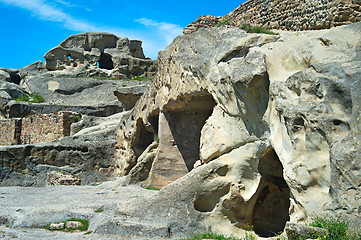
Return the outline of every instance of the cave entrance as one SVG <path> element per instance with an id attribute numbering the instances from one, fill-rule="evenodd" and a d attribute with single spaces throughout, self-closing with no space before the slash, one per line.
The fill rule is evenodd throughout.
<path id="1" fill-rule="evenodd" d="M 191 171 L 196 161 L 200 159 L 199 152 L 200 147 L 200 143 L 201 131 L 206 121 L 210 116 L 216 103 L 211 95 L 208 95 L 200 97 L 193 97 L 190 101 L 186 101 L 186 105 L 182 108 L 167 112 L 167 118 L 169 125 L 171 129 L 171 133 L 178 148 L 184 160 L 187 167 L 188 171 Z"/>
<path id="2" fill-rule="evenodd" d="M 134 151 L 134 155 L 135 155 L 134 161 L 128 162 L 129 165 L 124 169 L 125 173 L 125 175 L 127 175 L 131 169 L 135 166 L 137 162 L 136 160 L 154 141 L 157 141 L 158 123 L 159 113 L 155 112 L 148 117 L 148 122 L 146 125 L 141 118 L 137 120 L 136 125 L 137 125 L 133 144 L 132 149 Z M 134 121 L 134 119 L 132 115 L 130 120 Z M 125 123 L 122 124 L 125 125 Z"/>
<path id="3" fill-rule="evenodd" d="M 257 191 L 259 193 L 254 207 L 252 220 L 255 232 L 262 237 L 269 237 L 274 236 L 282 232 L 287 221 L 289 221 L 290 194 L 290 190 L 283 177 L 283 167 L 275 151 L 272 149 L 265 154 L 259 161 L 259 171 L 262 177 L 261 182 Z"/>
<path id="4" fill-rule="evenodd" d="M 100 58 L 98 62 L 99 64 L 99 68 L 110 70 L 114 69 L 114 65 L 112 59 L 110 55 L 105 53 L 101 53 Z"/>
<path id="5" fill-rule="evenodd" d="M 162 188 L 172 182 L 185 175 L 194 168 L 195 162 L 200 159 L 199 154 L 201 131 L 206 121 L 211 115 L 216 104 L 213 98 L 210 94 L 205 93 L 200 96 L 185 96 L 168 102 L 159 116 L 159 126 L 158 130 L 159 140 L 159 144 L 158 151 L 151 168 L 149 179 L 150 186 L 158 188 Z"/>

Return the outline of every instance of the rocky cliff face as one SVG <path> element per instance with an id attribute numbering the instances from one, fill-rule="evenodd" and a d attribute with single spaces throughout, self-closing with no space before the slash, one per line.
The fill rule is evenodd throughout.
<path id="1" fill-rule="evenodd" d="M 171 232 L 189 232 L 202 229 L 234 233 L 249 223 L 260 236 L 269 236 L 283 229 L 287 221 L 298 222 L 305 221 L 316 215 L 341 215 L 359 224 L 360 208 L 360 128 L 361 24 L 357 24 L 325 30 L 291 33 L 281 31 L 280 35 L 248 34 L 237 28 L 217 28 L 201 29 L 192 34 L 178 37 L 164 51 L 160 52 L 158 73 L 152 85 L 139 100 L 133 109 L 121 118 L 116 148 L 119 170 L 131 182 L 140 182 L 145 186 L 163 187 L 158 197 L 146 206 L 147 212 L 142 214 L 145 219 L 154 215 L 169 222 Z M 130 207 L 126 210 L 118 210 L 124 214 L 137 215 L 134 208 Z M 156 212 L 161 206 L 171 211 L 170 215 Z M 179 226 L 179 219 L 184 219 L 184 225 Z M 135 206 L 144 209 L 139 201 Z"/>

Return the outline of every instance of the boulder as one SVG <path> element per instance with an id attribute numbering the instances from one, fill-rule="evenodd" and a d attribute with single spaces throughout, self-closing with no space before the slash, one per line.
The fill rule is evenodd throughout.
<path id="1" fill-rule="evenodd" d="M 0 71 L 0 81 L 4 81 L 11 82 L 10 75 L 8 72 L 1 70 Z"/>
<path id="2" fill-rule="evenodd" d="M 70 174 L 64 174 L 60 172 L 54 171 L 50 171 L 52 172 L 48 172 L 46 177 L 47 185 L 79 185 L 81 184 L 81 180 L 75 177 Z"/>
<path id="3" fill-rule="evenodd" d="M 32 76 L 41 74 L 47 72 L 47 70 L 43 64 L 42 61 L 38 61 L 36 62 L 31 64 L 20 69 L 19 68 L 19 73 L 22 79 L 28 76 Z"/>
<path id="4" fill-rule="evenodd" d="M 17 84 L 19 84 L 21 80 L 21 76 L 19 75 L 19 71 L 16 69 L 4 68 L 0 68 L 0 71 L 4 72 L 6 72 L 2 74 L 2 75 L 4 79 L 4 77 L 9 80 L 6 81 L 11 82 Z M 10 79 L 8 79 L 8 74 L 10 75 Z"/>
<path id="5" fill-rule="evenodd" d="M 64 229 L 65 224 L 63 222 L 61 223 L 56 224 L 58 223 L 51 223 L 49 227 L 50 230 L 60 230 Z"/>
<path id="6" fill-rule="evenodd" d="M 0 81 L 0 91 L 3 91 L 7 93 L 12 97 L 10 98 L 19 98 L 23 96 L 28 94 L 28 92 L 24 89 L 18 85 L 14 83 L 10 82 L 2 81 Z"/>
<path id="7" fill-rule="evenodd" d="M 129 110 L 133 108 L 136 103 L 140 98 L 144 92 L 145 90 L 150 84 L 146 82 L 145 84 L 141 85 L 137 85 L 133 86 L 125 87 L 120 88 L 114 91 L 114 94 L 118 99 L 124 105 L 125 109 L 125 110 Z"/>
<path id="8" fill-rule="evenodd" d="M 328 230 L 326 229 L 316 227 L 308 226 L 304 224 L 300 224 L 287 222 L 285 227 L 285 231 L 288 239 L 290 240 L 303 239 L 325 239 L 328 235 Z"/>
<path id="9" fill-rule="evenodd" d="M 69 229 L 74 230 L 78 229 L 78 228 L 83 226 L 84 225 L 80 222 L 76 221 L 67 221 L 66 223 L 66 227 Z"/>

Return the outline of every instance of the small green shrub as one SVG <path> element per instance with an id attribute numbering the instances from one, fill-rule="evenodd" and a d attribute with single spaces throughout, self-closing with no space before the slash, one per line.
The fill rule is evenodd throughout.
<path id="1" fill-rule="evenodd" d="M 36 94 L 31 94 L 29 95 L 25 95 L 21 97 L 13 99 L 16 101 L 21 101 L 33 103 L 41 103 L 46 101 L 40 96 Z"/>
<path id="2" fill-rule="evenodd" d="M 347 232 L 349 224 L 348 222 L 341 218 L 336 219 L 332 217 L 328 218 L 322 217 L 315 217 L 309 225 L 315 227 L 323 228 L 328 230 L 328 234 L 327 239 L 347 239 Z"/>
<path id="3" fill-rule="evenodd" d="M 22 81 L 24 79 L 28 76 L 28 74 L 24 74 L 22 75 L 21 76 Z"/>
<path id="4" fill-rule="evenodd" d="M 245 232 L 245 236 L 244 240 L 257 240 L 257 236 L 252 232 L 248 231 Z"/>
<path id="5" fill-rule="evenodd" d="M 231 25 L 231 18 L 223 18 L 222 20 L 218 22 L 216 26 L 219 27 L 229 25 Z"/>
<path id="6" fill-rule="evenodd" d="M 349 226 L 349 221 L 346 220 L 341 217 L 337 218 L 331 217 L 314 217 L 309 225 L 315 227 L 323 228 L 328 230 L 328 235 L 323 238 L 326 240 L 360 240 L 361 238 L 361 231 L 358 229 L 350 229 Z"/>
<path id="7" fill-rule="evenodd" d="M 248 33 L 262 33 L 274 35 L 278 35 L 278 33 L 273 32 L 268 29 L 259 27 L 255 27 L 250 25 L 242 25 L 238 28 L 245 30 Z"/>
<path id="8" fill-rule="evenodd" d="M 74 122 L 79 122 L 81 120 L 81 116 L 77 115 L 73 115 L 72 118 Z"/>
<path id="9" fill-rule="evenodd" d="M 158 134 L 154 134 L 153 139 L 155 142 L 159 142 L 159 138 Z"/>

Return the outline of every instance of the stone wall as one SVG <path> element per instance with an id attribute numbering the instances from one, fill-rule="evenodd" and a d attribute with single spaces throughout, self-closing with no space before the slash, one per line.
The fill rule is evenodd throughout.
<path id="1" fill-rule="evenodd" d="M 71 112 L 57 112 L 59 113 L 47 114 L 36 114 L 20 119 L 8 119 L 0 121 L 0 145 L 32 144 L 35 143 L 51 141 L 56 139 L 70 135 L 70 126 L 73 121 L 72 116 L 75 114 Z"/>
<path id="2" fill-rule="evenodd" d="M 234 25 L 238 26 L 242 24 L 250 24 L 277 29 L 292 30 L 302 30 L 325 29 L 336 26 L 348 24 L 361 21 L 361 0 L 296 0 L 298 1 L 290 0 L 251 0 L 244 3 L 223 18 L 231 18 Z"/>
<path id="3" fill-rule="evenodd" d="M 21 119 L 15 118 L 12 119 L 6 119 L 0 120 L 0 145 L 10 145 L 19 144 L 20 138 L 20 134 L 19 136 L 21 124 Z"/>
<path id="4" fill-rule="evenodd" d="M 237 8 L 225 16 L 220 21 L 226 22 L 229 20 L 232 26 L 240 26 L 244 24 L 257 26 L 274 29 L 291 30 L 293 31 L 308 30 L 327 29 L 336 26 L 349 24 L 361 21 L 361 0 L 250 0 L 243 3 Z M 203 21 L 204 15 L 184 29 L 185 34 L 193 32 L 199 28 Z M 203 24 L 206 28 L 210 24 Z M 207 20 L 211 17 L 207 16 Z M 215 25 L 219 22 L 215 22 Z"/>

